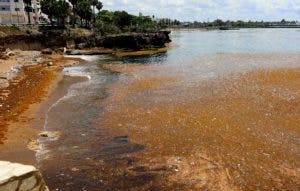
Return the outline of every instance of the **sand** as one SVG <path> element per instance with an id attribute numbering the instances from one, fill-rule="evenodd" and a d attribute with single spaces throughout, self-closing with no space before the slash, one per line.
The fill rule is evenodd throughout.
<path id="1" fill-rule="evenodd" d="M 38 112 L 43 103 L 54 89 L 62 78 L 61 70 L 64 67 L 77 64 L 83 60 L 72 58 L 66 58 L 60 55 L 52 55 L 48 56 L 40 55 L 39 52 L 25 51 L 17 51 L 16 55 L 11 57 L 7 60 L 2 61 L 0 70 L 4 75 L 8 76 L 9 85 L 0 89 L 1 95 L 0 106 L 0 152 L 1 160 L 7 160 L 29 164 L 36 164 L 35 151 L 38 147 L 36 142 L 38 135 L 42 130 L 43 119 L 38 119 Z M 18 68 L 17 72 L 12 71 L 11 68 Z M 50 67 L 49 62 L 53 62 Z"/>

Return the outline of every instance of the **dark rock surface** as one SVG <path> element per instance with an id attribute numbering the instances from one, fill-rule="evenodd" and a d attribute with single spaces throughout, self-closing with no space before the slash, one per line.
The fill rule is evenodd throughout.
<path id="1" fill-rule="evenodd" d="M 171 31 L 162 31 L 151 33 L 127 33 L 115 35 L 100 36 L 94 35 L 71 38 L 67 36 L 61 31 L 57 30 L 47 31 L 42 34 L 32 35 L 22 35 L 5 37 L 0 39 L 0 46 L 13 49 L 32 50 L 40 50 L 48 48 L 55 49 L 63 47 L 67 47 L 69 49 L 75 49 L 73 48 L 81 49 L 92 48 L 96 47 L 111 48 L 123 49 L 134 50 L 138 50 L 152 48 L 158 48 L 165 47 L 165 44 L 171 42 L 169 35 Z"/>

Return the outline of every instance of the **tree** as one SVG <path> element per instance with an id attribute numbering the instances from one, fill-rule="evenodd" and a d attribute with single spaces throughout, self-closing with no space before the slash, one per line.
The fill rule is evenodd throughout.
<path id="1" fill-rule="evenodd" d="M 86 27 L 87 27 L 92 18 L 92 15 L 91 2 L 86 0 L 79 0 L 76 5 L 75 10 L 78 15 L 81 19 L 85 20 Z"/>
<path id="2" fill-rule="evenodd" d="M 79 0 L 69 0 L 69 1 L 72 5 L 72 9 L 73 15 L 71 19 L 72 25 L 74 27 L 76 23 L 76 6 Z"/>
<path id="3" fill-rule="evenodd" d="M 41 10 L 44 14 L 48 15 L 51 25 L 53 25 L 53 18 L 55 14 L 56 8 L 55 6 L 56 0 L 42 0 L 41 3 Z"/>
<path id="4" fill-rule="evenodd" d="M 68 2 L 65 0 L 42 0 L 41 3 L 41 11 L 46 14 L 47 14 L 51 23 L 52 26 L 53 24 L 53 18 L 56 18 L 58 21 L 59 25 L 64 25 L 66 17 L 69 15 L 70 6 Z"/>
<path id="5" fill-rule="evenodd" d="M 105 24 L 111 24 L 113 23 L 113 19 L 114 15 L 113 13 L 107 10 L 102 10 L 104 11 L 100 11 L 97 15 L 97 20 L 99 20 Z"/>
<path id="6" fill-rule="evenodd" d="M 64 26 L 65 22 L 65 19 L 68 17 L 70 9 L 70 6 L 68 2 L 65 1 L 67 0 L 58 0 L 58 1 L 56 0 L 54 4 L 55 10 L 54 15 L 55 13 L 55 16 L 58 20 L 60 25 Z"/>
<path id="7" fill-rule="evenodd" d="M 129 14 L 125 11 L 115 11 L 114 14 L 114 19 L 115 25 L 119 26 L 121 29 L 125 27 L 126 26 L 130 26 L 131 22 L 132 22 L 133 16 Z"/>
<path id="8" fill-rule="evenodd" d="M 31 24 L 30 12 L 34 11 L 33 10 L 32 5 L 32 0 L 24 0 L 25 6 L 25 11 L 27 14 L 28 20 L 28 24 Z"/>
<path id="9" fill-rule="evenodd" d="M 98 0 L 90 0 L 91 2 L 92 8 L 93 6 L 93 11 L 94 23 L 96 22 L 96 18 L 95 7 L 99 12 L 103 7 L 102 1 L 101 3 L 99 0 Z"/>
<path id="10" fill-rule="evenodd" d="M 103 6 L 102 2 L 98 1 L 98 3 L 96 5 L 97 10 L 100 11 L 103 7 Z"/>

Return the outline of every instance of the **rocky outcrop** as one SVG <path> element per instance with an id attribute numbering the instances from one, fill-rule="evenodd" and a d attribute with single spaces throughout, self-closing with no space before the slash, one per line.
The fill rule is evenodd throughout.
<path id="1" fill-rule="evenodd" d="M 42 34 L 37 34 L 33 35 L 13 35 L 2 37 L 0 37 L 0 46 L 7 48 L 13 49 L 30 50 L 39 50 L 42 48 L 46 48 L 45 42 L 46 40 Z"/>
<path id="2" fill-rule="evenodd" d="M 125 49 L 138 50 L 150 48 L 160 48 L 165 46 L 165 44 L 170 42 L 169 33 L 171 32 L 165 31 L 160 31 L 162 32 L 150 33 L 134 33 L 115 35 L 109 35 L 104 38 L 101 38 L 96 41 L 96 46 L 100 46 L 108 48 L 121 48 Z"/>
<path id="3" fill-rule="evenodd" d="M 0 190 L 3 191 L 47 191 L 49 190 L 44 181 L 41 175 L 37 169 L 35 167 L 31 166 L 14 163 L 12 163 L 5 161 L 0 161 Z"/>
<path id="4" fill-rule="evenodd" d="M 165 47 L 165 44 L 171 42 L 169 35 L 170 31 L 161 31 L 149 33 L 127 33 L 115 35 L 107 35 L 103 36 L 95 34 L 84 36 L 75 37 L 73 38 L 64 33 L 63 30 L 49 30 L 49 31 L 34 35 L 21 35 L 5 37 L 0 39 L 0 46 L 7 48 L 15 49 L 28 50 L 42 50 L 48 48 L 50 48 L 54 50 L 60 48 L 65 47 L 68 49 L 79 49 L 81 50 L 89 48 L 100 48 L 98 47 L 107 48 L 126 49 L 136 51 L 144 49 L 155 48 L 160 48 Z"/>

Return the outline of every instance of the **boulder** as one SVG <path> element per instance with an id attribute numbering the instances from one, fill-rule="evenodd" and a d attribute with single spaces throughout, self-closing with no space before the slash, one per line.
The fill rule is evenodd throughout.
<path id="1" fill-rule="evenodd" d="M 0 161 L 0 190 L 3 191 L 36 191 L 34 190 L 43 191 L 47 191 L 49 190 L 44 181 L 40 173 L 34 166 L 24 165 L 16 163 L 12 163 L 7 161 Z"/>

